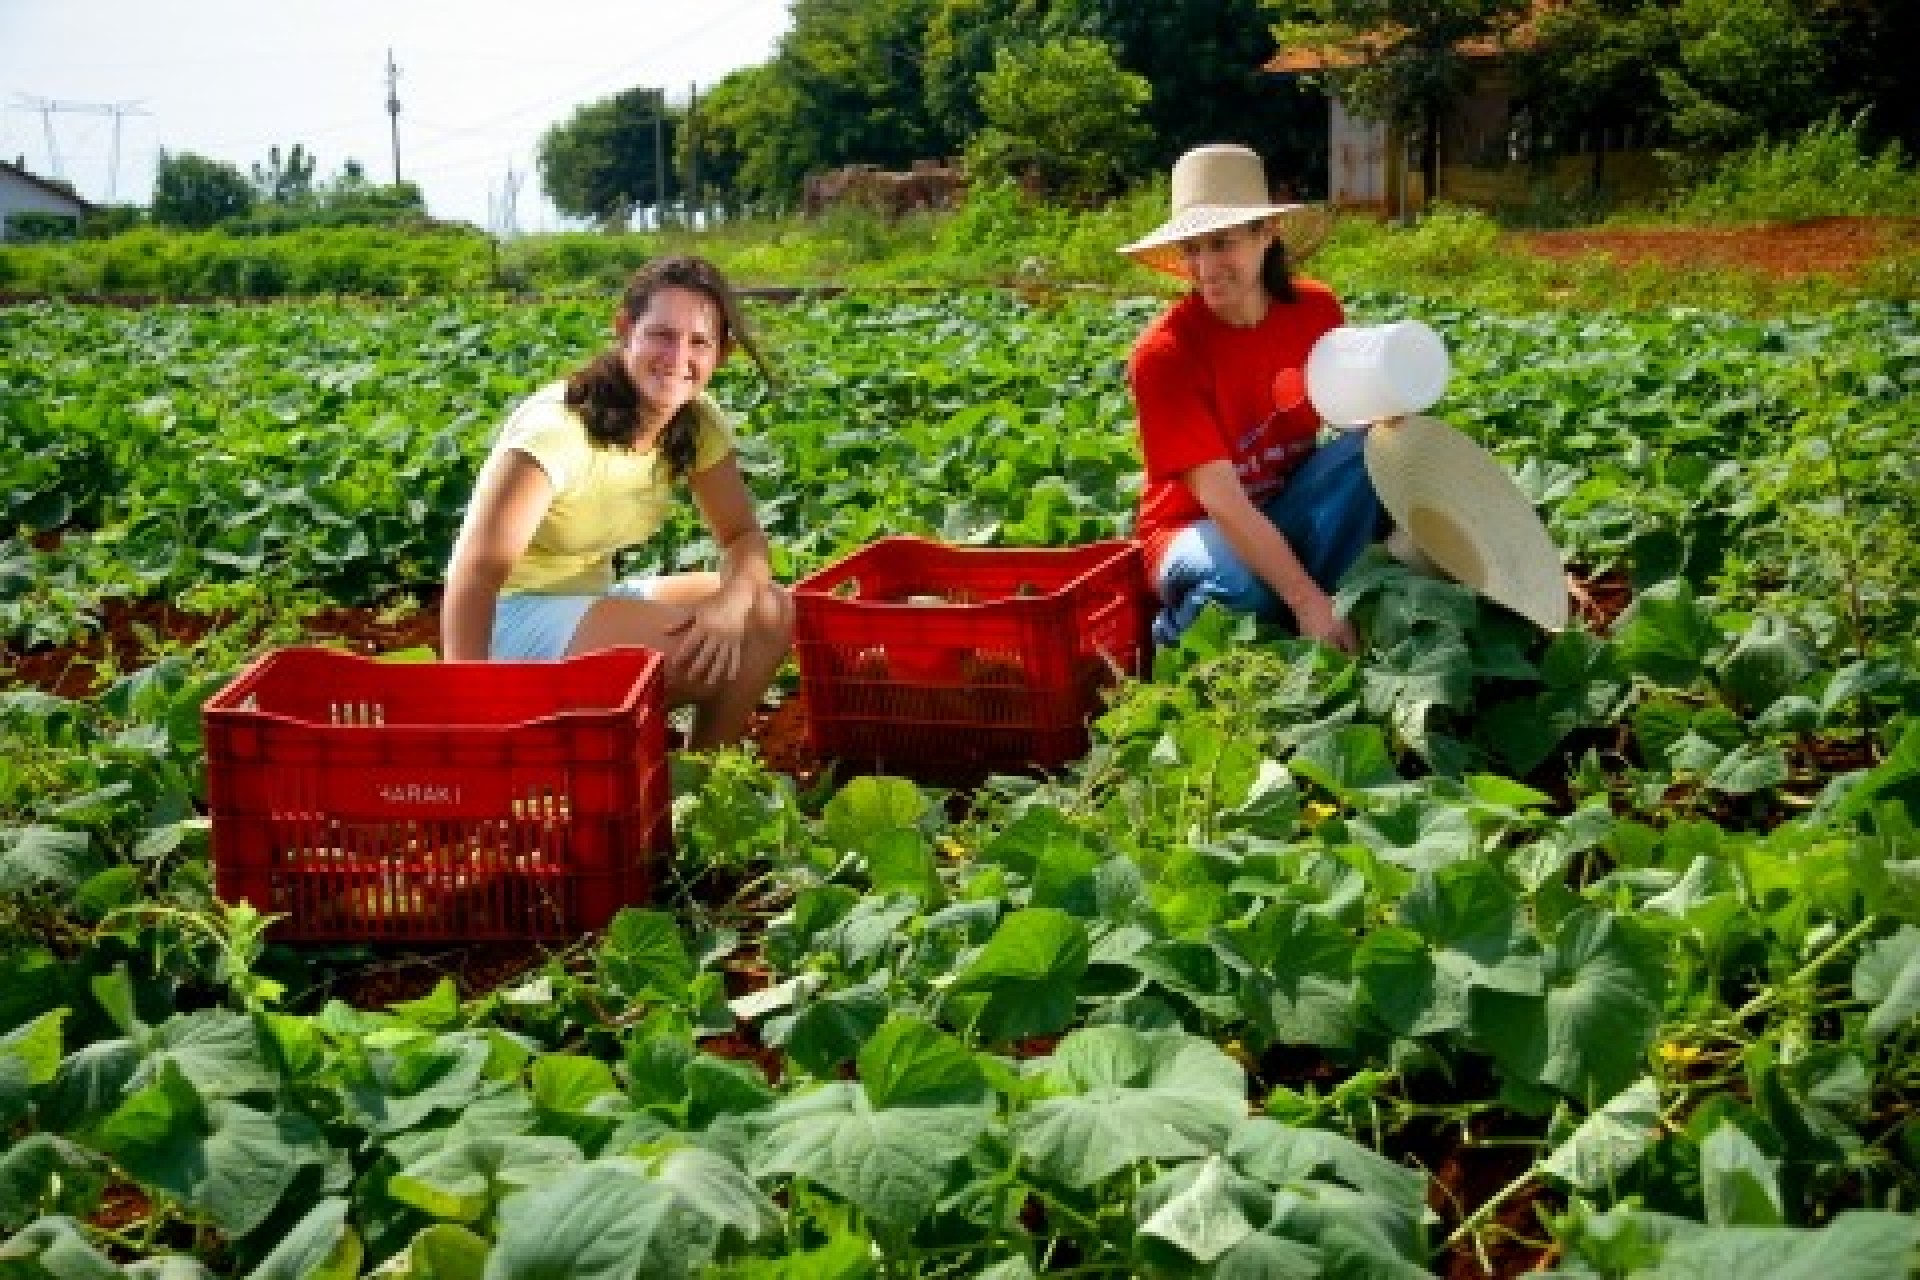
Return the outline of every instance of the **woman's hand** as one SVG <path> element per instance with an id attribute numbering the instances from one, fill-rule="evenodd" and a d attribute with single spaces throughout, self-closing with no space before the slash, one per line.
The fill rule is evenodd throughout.
<path id="1" fill-rule="evenodd" d="M 1351 622 L 1335 613 L 1332 600 L 1324 591 L 1317 591 L 1297 604 L 1289 604 L 1301 636 L 1323 642 L 1349 655 L 1358 651 L 1358 635 Z"/>
<path id="2" fill-rule="evenodd" d="M 739 673 L 752 605 L 751 597 L 742 592 L 722 590 L 691 611 L 683 621 L 669 628 L 668 633 L 676 643 L 668 659 L 694 683 L 711 687 L 731 683 Z"/>

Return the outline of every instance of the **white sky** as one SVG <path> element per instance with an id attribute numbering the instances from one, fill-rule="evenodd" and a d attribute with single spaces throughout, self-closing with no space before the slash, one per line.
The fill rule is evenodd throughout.
<path id="1" fill-rule="evenodd" d="M 148 203 L 158 149 L 195 152 L 250 171 L 276 143 L 285 151 L 298 141 L 317 158 L 316 180 L 334 178 L 351 157 L 378 183 L 393 180 L 393 159 L 386 71 L 389 48 L 398 67 L 400 176 L 420 184 L 433 215 L 499 228 L 512 173 L 518 180 L 513 222 L 523 231 L 552 230 L 562 223 L 540 192 L 534 165 L 537 138 L 580 106 L 637 85 L 662 86 L 676 104 L 738 67 L 765 63 L 790 23 L 786 0 L 0 0 L 0 157 L 44 176 L 64 177 L 91 200 Z M 118 164 L 113 163 L 115 115 L 96 108 L 128 104 L 118 116 Z M 90 108 L 43 112 L 42 100 Z"/>

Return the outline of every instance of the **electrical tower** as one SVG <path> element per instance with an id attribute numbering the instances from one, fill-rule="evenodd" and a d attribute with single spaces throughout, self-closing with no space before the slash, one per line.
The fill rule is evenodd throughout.
<path id="1" fill-rule="evenodd" d="M 391 48 L 389 49 L 387 67 L 388 97 L 386 107 L 390 117 L 393 166 L 393 182 L 397 187 L 401 181 L 400 144 L 398 130 L 398 118 L 401 106 L 397 93 L 397 81 L 400 73 L 394 61 Z"/>
<path id="2" fill-rule="evenodd" d="M 105 103 L 68 102 L 16 94 L 15 104 L 41 112 L 51 177 L 67 181 L 53 126 L 53 116 L 57 113 L 106 115 L 112 118 L 111 146 L 105 202 L 111 204 L 116 199 L 121 135 L 121 121 L 124 116 L 150 114 L 136 101 Z"/>
<path id="3" fill-rule="evenodd" d="M 500 239 L 510 239 L 518 235 L 516 206 L 518 191 L 524 175 L 516 171 L 510 163 L 497 200 L 491 210 L 491 229 Z"/>

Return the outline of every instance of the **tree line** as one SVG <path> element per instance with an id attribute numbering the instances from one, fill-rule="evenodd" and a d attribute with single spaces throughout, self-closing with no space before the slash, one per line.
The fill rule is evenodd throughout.
<path id="1" fill-rule="evenodd" d="M 1542 153 L 1599 127 L 1658 138 L 1684 168 L 1761 141 L 1781 139 L 1832 116 L 1863 120 L 1867 137 L 1913 151 L 1920 140 L 1920 105 L 1909 91 L 1905 60 L 1920 38 L 1920 7 L 1911 0 L 1154 0 L 791 0 L 792 24 L 767 62 L 738 70 L 681 103 L 655 88 L 637 88 L 582 107 L 542 138 L 538 165 L 544 191 L 562 213 L 594 218 L 659 204 L 779 211 L 795 206 L 805 175 L 857 162 L 904 170 L 918 159 L 963 157 L 975 178 L 1008 178 L 1052 198 L 1095 201 L 1165 169 L 1182 150 L 1201 141 L 1241 140 L 1263 151 L 1274 172 L 1309 190 L 1325 177 L 1325 94 L 1332 93 L 1361 115 L 1395 121 L 1422 143 L 1424 164 L 1437 165 L 1438 122 L 1470 84 L 1473 51 L 1502 50 L 1528 123 L 1525 144 Z M 1261 70 L 1282 48 L 1329 52 L 1324 71 L 1285 78 Z"/>

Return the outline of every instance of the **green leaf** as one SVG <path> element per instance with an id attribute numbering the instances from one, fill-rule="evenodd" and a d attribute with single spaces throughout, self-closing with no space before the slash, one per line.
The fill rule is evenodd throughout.
<path id="1" fill-rule="evenodd" d="M 450 1223 L 439 1223 L 422 1229 L 415 1235 L 401 1254 L 385 1263 L 377 1273 L 385 1280 L 483 1280 L 490 1247 L 488 1241 L 466 1228 Z"/>
<path id="2" fill-rule="evenodd" d="M 1756 617 L 1719 665 L 1719 686 L 1731 701 L 1750 716 L 1774 704 L 1779 699 L 1791 693 L 1812 673 L 1816 662 L 1803 639 L 1795 635 L 1785 620 L 1764 613 Z"/>
<path id="3" fill-rule="evenodd" d="M 1869 1039 L 1878 1042 L 1904 1029 L 1920 1012 L 1920 928 L 1907 923 L 1892 937 L 1876 941 L 1865 948 L 1855 967 L 1852 979 L 1855 996 L 1871 1007 L 1865 1028 Z"/>
<path id="4" fill-rule="evenodd" d="M 1240 998 L 1249 1018 L 1268 1042 L 1286 1044 L 1311 1044 L 1329 1048 L 1350 1047 L 1355 1035 L 1357 989 L 1351 977 L 1356 941 L 1339 923 L 1295 903 L 1276 903 L 1264 908 L 1249 926 L 1229 927 L 1229 936 L 1254 967 L 1240 982 Z"/>
<path id="5" fill-rule="evenodd" d="M 1529 995 L 1540 991 L 1543 966 L 1519 928 L 1517 899 L 1497 870 L 1481 862 L 1465 862 L 1421 874 L 1400 905 L 1401 918 L 1408 929 L 1381 928 L 1363 938 L 1354 956 L 1354 975 L 1367 1001 L 1389 1028 L 1402 1035 L 1415 1036 L 1465 1029 L 1468 1022 L 1470 996 L 1483 988 Z"/>
<path id="6" fill-rule="evenodd" d="M 443 1035 L 431 1041 L 410 1043 L 391 1050 L 371 1049 L 364 1063 L 350 1075 L 342 1092 L 354 1113 L 377 1134 L 395 1134 L 416 1127 L 439 1111 L 461 1111 L 470 1105 L 479 1090 L 491 1052 L 487 1041 L 470 1036 Z"/>
<path id="7" fill-rule="evenodd" d="M 1410 796 L 1395 808 L 1357 815 L 1349 825 L 1354 834 L 1385 860 L 1414 871 L 1431 870 L 1476 856 L 1477 851 L 1470 817 L 1464 807 Z"/>
<path id="8" fill-rule="evenodd" d="M 1094 877 L 1102 858 L 1088 835 L 1054 807 L 1036 806 L 1025 811 L 981 849 L 981 859 L 1002 864 L 1026 877 L 1034 885 L 1029 906 L 1057 907 L 1083 917 L 1097 914 L 1097 893 Z"/>
<path id="9" fill-rule="evenodd" d="M 0 1233 L 19 1230 L 35 1219 L 55 1214 L 89 1215 L 98 1204 L 109 1170 L 105 1160 L 87 1149 L 54 1134 L 36 1133 L 15 1140 L 0 1156 Z"/>
<path id="10" fill-rule="evenodd" d="M 891 1007 L 886 991 L 872 984 L 863 984 L 834 991 L 801 1003 L 793 1014 L 770 1017 L 761 1025 L 766 1044 L 783 1048 L 794 1062 L 817 1076 L 830 1076 L 839 1065 L 853 1058 L 886 1019 Z"/>
<path id="11" fill-rule="evenodd" d="M 918 786 L 907 779 L 873 776 L 856 778 L 832 797 L 823 813 L 823 835 L 836 849 L 870 853 L 872 839 L 883 833 L 915 828 L 926 810 L 927 802 Z"/>
<path id="12" fill-rule="evenodd" d="M 242 1237 L 267 1219 L 303 1167 L 325 1165 L 329 1150 L 319 1129 L 303 1115 L 289 1110 L 268 1114 L 229 1101 L 200 1099 L 176 1065 L 164 1064 L 156 1081 L 127 1099 L 102 1126 L 99 1145 L 134 1178 L 202 1213 L 226 1234 Z"/>
<path id="13" fill-rule="evenodd" d="M 758 1178 L 778 1174 L 797 1176 L 830 1189 L 877 1223 L 901 1231 L 927 1216 L 947 1188 L 953 1172 L 986 1128 L 989 1112 L 981 1106 L 875 1108 L 862 1088 L 848 1082 L 834 1082 L 779 1107 L 770 1115 L 771 1129 L 759 1144 L 753 1170 Z"/>
<path id="14" fill-rule="evenodd" d="M 1523 1082 L 1547 1084 L 1583 1101 L 1614 1096 L 1644 1070 L 1644 1059 L 1659 1026 L 1665 987 L 1666 953 L 1658 938 L 1644 927 L 1593 906 L 1582 906 L 1563 920 L 1546 955 L 1547 988 L 1543 997 L 1490 989 L 1476 994 L 1473 1035 L 1490 1050 L 1503 1069 Z"/>
<path id="15" fill-rule="evenodd" d="M 360 1237 L 346 1222 L 349 1206 L 347 1200 L 333 1196 L 318 1203 L 248 1276 L 246 1280 L 353 1280 L 360 1275 L 363 1252 Z"/>
<path id="16" fill-rule="evenodd" d="M 1246 1114 L 1246 1081 L 1242 1068 L 1213 1044 L 1181 1032 L 1142 1032 L 1119 1026 L 1100 1026 L 1074 1032 L 1060 1043 L 1040 1078 L 1051 1094 L 1015 1120 L 1016 1138 L 1039 1174 L 1075 1187 L 1086 1187 L 1140 1160 L 1191 1159 L 1219 1146 Z"/>
<path id="17" fill-rule="evenodd" d="M 65 1217 L 51 1217 L 36 1222 L 0 1244 L 0 1276 L 32 1280 L 122 1280 L 123 1272 L 89 1244 L 74 1221 Z"/>
<path id="18" fill-rule="evenodd" d="M 581 1162 L 581 1150 L 566 1138 L 534 1135 L 508 1135 L 450 1140 L 439 1151 L 411 1163 L 389 1180 L 387 1190 L 391 1198 L 441 1220 L 472 1224 L 484 1222 L 507 1194 L 535 1184 Z"/>
<path id="19" fill-rule="evenodd" d="M 1615 649 L 1624 666 L 1667 688 L 1689 689 L 1703 673 L 1705 658 L 1721 637 L 1708 608 L 1695 598 L 1691 585 L 1684 577 L 1655 584 L 1640 592 L 1615 625 Z"/>
<path id="20" fill-rule="evenodd" d="M 868 871 L 874 890 L 880 893 L 898 892 L 912 895 L 925 903 L 937 905 L 943 896 L 932 846 L 924 834 L 916 830 L 902 828 L 889 831 L 870 833 L 866 842 Z"/>
<path id="21" fill-rule="evenodd" d="M 1056 1032 L 1068 1025 L 1074 1015 L 1077 986 L 1089 963 L 1089 942 L 1084 924 L 1057 908 L 1032 908 L 1008 914 L 972 962 L 955 977 L 951 994 L 983 993 L 987 1000 L 973 1014 L 972 1029 L 989 1041 L 996 1042 Z"/>
<path id="22" fill-rule="evenodd" d="M 671 1002 L 685 999 L 696 969 L 674 917 L 668 913 L 629 907 L 618 910 L 608 927 L 598 958 L 601 976 L 615 991 L 632 999 L 652 998 Z"/>
<path id="23" fill-rule="evenodd" d="M 1255 1232 L 1248 1213 L 1265 1216 L 1267 1193 L 1261 1185 L 1239 1177 L 1219 1155 L 1210 1155 L 1195 1169 L 1178 1170 L 1161 1181 L 1184 1183 L 1171 1193 L 1155 1196 L 1151 1187 L 1143 1196 L 1142 1211 L 1150 1210 L 1139 1228 L 1141 1234 L 1164 1241 L 1193 1261 L 1204 1265 L 1212 1262 Z"/>
<path id="24" fill-rule="evenodd" d="M 1700 1145 L 1701 1181 L 1708 1223 L 1717 1226 L 1777 1226 L 1785 1222 L 1778 1180 L 1779 1161 L 1769 1160 L 1749 1136 L 1733 1123 L 1722 1121 Z"/>
<path id="25" fill-rule="evenodd" d="M 251 1016 L 217 1008 L 173 1016 L 140 1040 L 145 1058 L 128 1087 L 141 1088 L 155 1079 L 162 1066 L 175 1065 L 203 1099 L 275 1092 L 282 1082 L 264 1055 L 257 1024 Z"/>
<path id="26" fill-rule="evenodd" d="M 1779 747 L 1763 744 L 1745 743 L 1729 752 L 1713 766 L 1704 783 L 1711 790 L 1734 795 L 1751 794 L 1777 786 L 1789 778 L 1789 768 L 1785 754 Z"/>
<path id="27" fill-rule="evenodd" d="M 574 1280 L 639 1280 L 643 1277 L 687 1274 L 696 1268 L 691 1243 L 675 1219 L 676 1195 L 659 1182 L 634 1176 L 602 1161 L 570 1168 L 539 1187 L 509 1195 L 500 1207 L 496 1242 L 486 1262 L 485 1280 L 532 1280 L 539 1277 Z"/>
<path id="28" fill-rule="evenodd" d="M 945 1105 L 985 1101 L 988 1090 L 980 1065 L 958 1040 L 917 1018 L 901 1015 L 888 1020 L 859 1051 L 857 1065 L 862 1085 L 875 1108 Z"/>
<path id="29" fill-rule="evenodd" d="M 92 848 L 88 832 L 39 825 L 23 827 L 0 828 L 0 894 L 14 895 L 46 890 L 59 891 L 72 890 L 105 866 Z"/>
<path id="30" fill-rule="evenodd" d="M 1351 723 L 1305 741 L 1288 763 L 1295 773 L 1308 778 L 1340 798 L 1359 792 L 1398 786 L 1404 781 L 1394 768 L 1385 736 L 1377 725 Z"/>
<path id="31" fill-rule="evenodd" d="M 1574 1131 L 1540 1163 L 1542 1170 L 1591 1195 L 1608 1191 L 1658 1140 L 1662 1129 L 1659 1090 L 1653 1079 L 1643 1077 L 1593 1111 Z"/>

